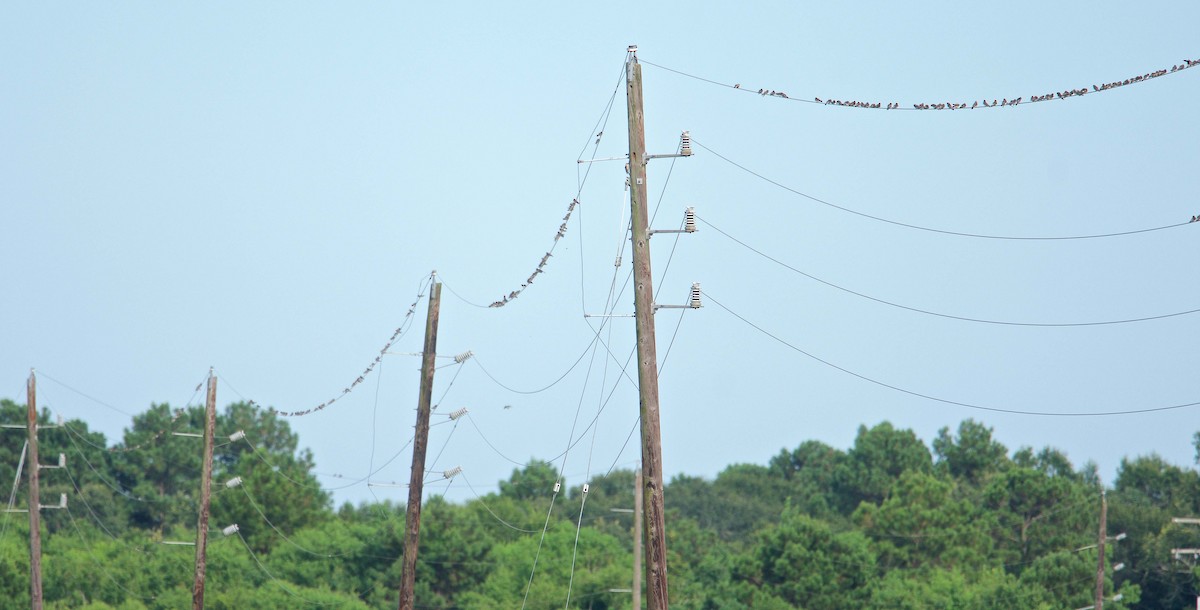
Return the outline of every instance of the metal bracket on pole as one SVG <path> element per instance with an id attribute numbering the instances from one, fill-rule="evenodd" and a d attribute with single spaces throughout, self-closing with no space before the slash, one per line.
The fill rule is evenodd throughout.
<path id="1" fill-rule="evenodd" d="M 688 207 L 685 211 L 684 229 L 668 230 L 650 230 L 648 234 L 652 235 L 660 233 L 695 233 L 697 230 L 695 208 L 693 207 Z"/>
<path id="2" fill-rule="evenodd" d="M 652 159 L 663 158 L 667 158 L 688 157 L 692 156 L 693 152 L 690 145 L 690 136 L 688 131 L 683 131 L 680 138 L 680 143 L 679 152 L 674 154 L 646 155 L 643 163 L 647 162 Z"/>
<path id="3" fill-rule="evenodd" d="M 685 305 L 663 305 L 655 304 L 654 306 L 655 312 L 659 309 L 698 309 L 702 307 L 702 304 L 700 296 L 700 283 L 693 283 L 690 294 L 689 303 Z"/>

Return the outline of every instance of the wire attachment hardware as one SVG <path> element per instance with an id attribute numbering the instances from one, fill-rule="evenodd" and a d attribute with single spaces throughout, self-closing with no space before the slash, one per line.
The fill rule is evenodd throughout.
<path id="1" fill-rule="evenodd" d="M 227 537 L 237 533 L 241 530 L 237 524 L 233 524 L 226 527 L 221 530 L 223 535 Z"/>
<path id="2" fill-rule="evenodd" d="M 585 483 L 584 483 L 582 487 L 582 493 L 586 495 L 589 491 L 589 484 Z"/>
<path id="3" fill-rule="evenodd" d="M 695 233 L 697 230 L 695 207 L 689 207 L 685 209 L 683 229 L 667 230 L 651 230 L 647 232 L 651 235 L 662 233 Z"/>
<path id="4" fill-rule="evenodd" d="M 57 464 L 45 464 L 39 465 L 39 469 L 57 469 L 66 468 L 66 457 L 64 453 L 59 453 Z"/>
<path id="5" fill-rule="evenodd" d="M 560 491 L 561 487 L 561 482 L 556 482 L 553 489 L 554 493 L 558 493 Z"/>
<path id="6" fill-rule="evenodd" d="M 456 410 L 450 413 L 449 416 L 449 420 L 456 420 L 460 418 L 468 413 L 468 409 L 464 407 Z"/>
<path id="7" fill-rule="evenodd" d="M 225 487 L 231 489 L 239 486 L 244 482 L 241 476 L 236 476 L 225 483 Z"/>
<path id="8" fill-rule="evenodd" d="M 654 307 L 656 311 L 659 309 L 698 309 L 702 307 L 700 284 L 697 282 L 692 284 L 687 305 L 662 305 L 656 304 Z"/>
<path id="9" fill-rule="evenodd" d="M 472 357 L 473 357 L 473 353 L 470 349 L 453 357 L 454 362 L 457 364 L 461 364 Z"/>
<path id="10" fill-rule="evenodd" d="M 60 500 L 58 505 L 43 505 L 39 504 L 39 509 L 67 509 L 67 495 L 64 493 L 60 495 Z"/>
<path id="11" fill-rule="evenodd" d="M 242 430 L 238 430 L 232 434 L 228 437 L 231 442 L 235 442 L 243 439 L 246 437 L 246 433 Z"/>
<path id="12" fill-rule="evenodd" d="M 444 479 L 452 479 L 463 471 L 461 466 L 457 466 L 449 470 L 443 472 Z"/>
<path id="13" fill-rule="evenodd" d="M 647 155 L 644 157 L 645 161 L 658 158 L 665 158 L 688 157 L 693 155 L 689 131 L 683 131 L 680 137 L 679 152 L 674 154 Z"/>

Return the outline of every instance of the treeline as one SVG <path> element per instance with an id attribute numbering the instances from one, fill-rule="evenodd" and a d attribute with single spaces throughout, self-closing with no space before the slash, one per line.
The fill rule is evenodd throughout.
<path id="1" fill-rule="evenodd" d="M 782 451 L 765 465 L 733 464 L 712 480 L 682 475 L 666 488 L 671 608 L 690 609 L 1058 609 L 1090 606 L 1095 592 L 1101 483 L 1092 465 L 1077 468 L 1054 448 L 1008 450 L 982 424 L 969 420 L 925 443 L 912 432 L 885 423 L 861 428 L 846 452 L 812 440 Z M 334 507 L 313 474 L 313 458 L 285 422 L 248 404 L 236 403 L 219 413 L 205 602 L 208 608 L 395 608 L 403 552 L 404 506 L 386 502 Z M 169 543 L 195 540 L 200 440 L 171 434 L 201 430 L 203 409 L 156 405 L 136 417 L 115 444 L 76 419 L 39 434 L 43 465 L 67 455 L 67 469 L 42 469 L 42 504 L 56 504 L 60 493 L 69 495 L 67 509 L 43 509 L 43 581 L 47 608 L 177 609 L 190 606 L 194 547 Z M 424 507 L 415 599 L 421 608 L 558 608 L 569 608 L 629 609 L 632 560 L 632 515 L 614 510 L 633 507 L 634 472 L 621 470 L 591 481 L 586 496 L 579 481 L 554 494 L 558 471 L 550 464 L 533 460 L 481 498 L 458 505 L 433 497 Z M 1109 535 L 1127 535 L 1106 545 L 1105 608 L 1193 609 L 1200 579 L 1189 558 L 1175 559 L 1171 549 L 1200 546 L 1200 528 L 1172 523 L 1172 517 L 1200 515 L 1200 475 L 1153 456 L 1124 459 L 1112 488 L 1107 490 Z M 0 516 L 0 610 L 29 606 L 28 519 L 20 512 Z M 19 429 L 0 434 L 0 481 L 13 481 L 24 441 Z M 24 422 L 26 407 L 0 400 L 0 423 Z M 239 532 L 220 532 L 236 522 Z M 16 506 L 24 507 L 24 485 Z"/>

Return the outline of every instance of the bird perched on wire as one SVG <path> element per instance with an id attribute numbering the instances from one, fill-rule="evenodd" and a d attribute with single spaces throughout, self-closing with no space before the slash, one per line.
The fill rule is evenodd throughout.
<path id="1" fill-rule="evenodd" d="M 597 144 L 598 145 L 600 141 L 603 134 L 603 131 L 602 131 L 598 133 L 597 132 L 596 137 L 595 144 Z"/>

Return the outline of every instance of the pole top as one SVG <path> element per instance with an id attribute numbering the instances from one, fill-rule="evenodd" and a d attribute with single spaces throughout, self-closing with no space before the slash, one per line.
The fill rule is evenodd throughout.
<path id="1" fill-rule="evenodd" d="M 631 53 L 636 55 L 638 48 L 639 47 L 635 44 L 636 45 L 629 45 L 627 48 L 627 53 Z"/>

